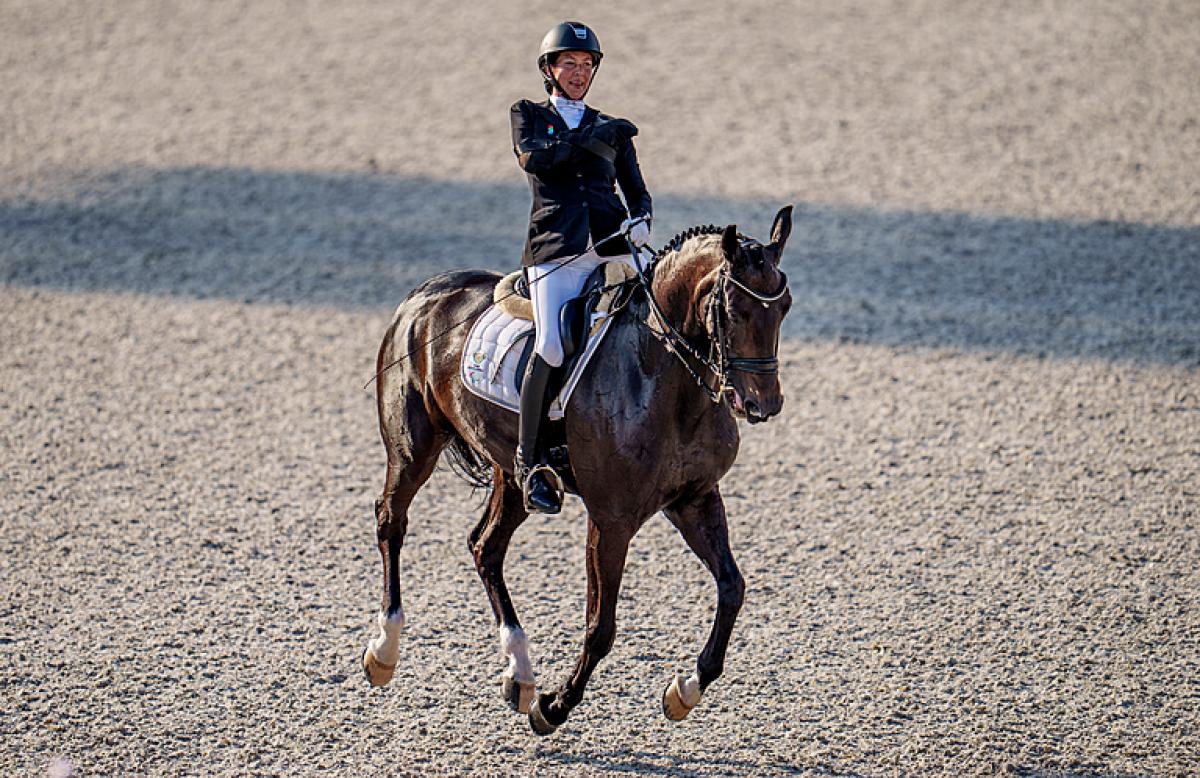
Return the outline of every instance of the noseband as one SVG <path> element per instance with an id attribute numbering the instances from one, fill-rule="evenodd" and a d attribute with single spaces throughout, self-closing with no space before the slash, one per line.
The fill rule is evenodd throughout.
<path id="1" fill-rule="evenodd" d="M 782 298 L 787 291 L 787 276 L 780 271 L 781 283 L 779 290 L 772 295 L 763 295 L 734 278 L 727 263 L 722 266 L 716 287 L 709 297 L 706 314 L 706 330 L 709 318 L 714 322 L 715 336 L 712 330 L 708 330 L 710 343 L 710 357 L 706 362 L 710 367 L 714 363 L 712 351 L 716 352 L 716 363 L 720 370 L 714 370 L 723 388 L 727 374 L 735 371 L 769 375 L 778 373 L 778 355 L 767 357 L 733 357 L 728 354 L 727 334 L 722 322 L 726 319 L 728 308 L 728 285 L 731 284 L 760 303 L 764 309 Z"/>
<path id="2" fill-rule="evenodd" d="M 691 376 L 714 404 L 718 404 L 729 387 L 728 378 L 734 372 L 773 375 L 778 373 L 778 355 L 766 357 L 737 357 L 729 355 L 728 332 L 723 323 L 728 317 L 728 298 L 730 285 L 753 298 L 766 308 L 783 298 L 788 289 L 787 276 L 780 270 L 781 284 L 777 291 L 768 295 L 760 293 L 734 278 L 729 262 L 723 262 L 717 281 L 705 304 L 705 328 L 709 341 L 708 355 L 701 354 L 667 319 L 654 297 L 650 282 L 644 273 L 638 274 L 661 332 L 651 330 L 670 352 L 676 355 Z M 688 362 L 681 351 L 689 354 L 717 379 L 713 388 Z"/>

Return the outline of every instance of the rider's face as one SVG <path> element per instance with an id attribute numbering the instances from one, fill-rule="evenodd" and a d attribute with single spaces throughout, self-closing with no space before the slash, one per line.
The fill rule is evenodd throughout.
<path id="1" fill-rule="evenodd" d="M 550 67 L 551 72 L 561 89 L 564 96 L 574 100 L 579 100 L 586 93 L 594 74 L 594 63 L 591 53 L 580 51 L 566 51 L 559 54 L 554 63 Z"/>

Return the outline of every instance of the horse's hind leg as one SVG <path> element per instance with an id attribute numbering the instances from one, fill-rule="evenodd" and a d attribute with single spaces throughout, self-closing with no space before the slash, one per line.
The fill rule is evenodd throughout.
<path id="1" fill-rule="evenodd" d="M 412 393 L 404 398 L 403 419 L 385 425 L 384 442 L 388 449 L 388 466 L 383 494 L 376 504 L 377 540 L 383 563 L 383 592 L 381 608 L 377 618 L 379 633 L 369 643 L 362 657 L 365 674 L 372 685 L 379 686 L 389 683 L 399 656 L 399 640 L 404 621 L 399 574 L 399 558 L 408 525 L 408 508 L 417 491 L 430 477 L 445 442 L 445 437 L 436 430 L 427 415 L 419 394 Z"/>
<path id="2" fill-rule="evenodd" d="M 666 510 L 665 514 L 680 532 L 689 546 L 711 572 L 717 584 L 718 602 L 716 615 L 709 638 L 698 660 L 696 672 L 687 678 L 677 677 L 664 694 L 663 707 L 666 716 L 673 721 L 682 720 L 699 701 L 704 690 L 722 673 L 725 656 L 732 630 L 744 596 L 744 581 L 733 558 L 729 543 L 725 510 L 719 490 L 715 487 L 696 501 Z"/>
<path id="3" fill-rule="evenodd" d="M 503 564 L 511 537 L 527 517 L 520 488 L 497 467 L 494 471 L 494 486 L 487 506 L 477 526 L 471 534 L 468 545 L 487 593 L 499 628 L 501 653 L 509 664 L 502 674 L 502 693 L 511 708 L 521 713 L 527 713 L 534 694 L 535 679 L 528 653 L 527 641 L 510 598 L 503 573 Z"/>

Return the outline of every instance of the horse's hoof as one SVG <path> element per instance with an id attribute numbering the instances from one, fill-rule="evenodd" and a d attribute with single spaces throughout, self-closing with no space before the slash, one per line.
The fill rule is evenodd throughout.
<path id="1" fill-rule="evenodd" d="M 395 665 L 387 665 L 380 662 L 376 659 L 369 647 L 364 650 L 362 660 L 363 668 L 367 679 L 371 685 L 379 687 L 385 686 L 392 678 L 395 669 Z"/>
<path id="2" fill-rule="evenodd" d="M 504 676 L 502 694 L 509 707 L 514 711 L 523 714 L 529 714 L 532 701 L 535 695 L 535 685 L 531 683 L 515 681 L 512 677 Z"/>
<path id="3" fill-rule="evenodd" d="M 545 736 L 551 734 L 557 729 L 557 725 L 552 724 L 546 720 L 541 707 L 541 698 L 538 697 L 533 700 L 528 713 L 530 725 L 534 733 L 540 736 Z"/>
<path id="4" fill-rule="evenodd" d="M 685 678 L 677 676 L 664 693 L 662 703 L 664 713 L 669 720 L 676 721 L 683 720 L 699 701 L 701 696 L 698 683 L 694 678 Z"/>

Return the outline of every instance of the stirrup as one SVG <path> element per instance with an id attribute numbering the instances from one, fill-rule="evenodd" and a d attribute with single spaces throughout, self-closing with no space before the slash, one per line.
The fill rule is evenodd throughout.
<path id="1" fill-rule="evenodd" d="M 555 469 L 546 464 L 540 464 L 527 468 L 523 468 L 521 485 L 525 510 L 529 512 L 548 513 L 553 514 L 558 512 L 561 508 L 565 494 L 565 490 L 561 478 Z M 530 498 L 531 484 L 533 477 L 542 474 L 546 474 L 549 486 L 554 490 L 557 504 L 557 508 L 551 510 L 530 504 Z"/>

